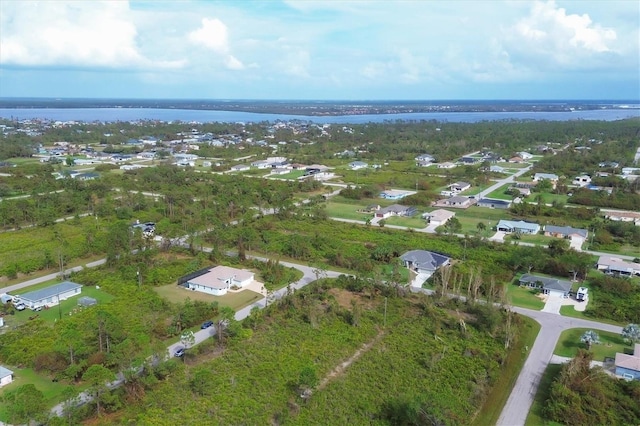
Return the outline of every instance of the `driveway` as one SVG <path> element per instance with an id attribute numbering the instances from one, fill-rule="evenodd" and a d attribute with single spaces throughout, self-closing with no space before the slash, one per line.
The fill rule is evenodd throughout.
<path id="1" fill-rule="evenodd" d="M 561 292 L 551 292 L 547 296 L 545 306 L 541 311 L 553 314 L 560 315 L 560 309 L 566 300 Z"/>
<path id="2" fill-rule="evenodd" d="M 505 232 L 501 231 L 497 231 L 493 236 L 488 239 L 491 241 L 504 242 L 504 238 L 506 234 Z"/>
<path id="3" fill-rule="evenodd" d="M 584 238 L 573 236 L 575 237 L 571 237 L 570 242 L 570 248 L 572 248 L 577 251 L 582 251 L 582 246 L 584 242 Z"/>

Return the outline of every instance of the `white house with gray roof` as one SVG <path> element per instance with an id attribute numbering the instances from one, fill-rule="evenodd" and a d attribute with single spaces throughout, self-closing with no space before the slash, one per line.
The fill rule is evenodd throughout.
<path id="1" fill-rule="evenodd" d="M 406 267 L 420 274 L 431 276 L 437 269 L 450 263 L 450 258 L 440 254 L 423 250 L 410 250 L 399 257 Z"/>
<path id="2" fill-rule="evenodd" d="M 496 230 L 504 232 L 509 233 L 515 232 L 523 234 L 537 234 L 540 230 L 540 225 L 536 223 L 527 222 L 523 221 L 500 220 L 496 226 Z"/>
<path id="3" fill-rule="evenodd" d="M 519 280 L 520 285 L 536 288 L 541 288 L 544 294 L 556 293 L 560 293 L 567 298 L 572 287 L 572 282 L 551 277 L 547 277 L 529 274 L 523 274 Z"/>
<path id="4" fill-rule="evenodd" d="M 218 296 L 225 295 L 229 289 L 246 287 L 254 281 L 254 273 L 250 271 L 224 266 L 216 266 L 204 274 L 195 277 L 188 280 L 185 285 L 188 289 Z"/>
<path id="5" fill-rule="evenodd" d="M 588 230 L 584 229 L 574 228 L 570 226 L 562 226 L 546 225 L 544 228 L 544 235 L 549 236 L 560 238 L 567 238 L 578 237 L 583 239 L 587 239 L 588 235 Z"/>
<path id="6" fill-rule="evenodd" d="M 51 306 L 56 306 L 59 302 L 81 294 L 82 285 L 68 281 L 64 281 L 64 282 L 41 289 L 22 294 L 12 294 L 16 299 L 27 307 L 33 310 L 40 307 Z"/>
<path id="7" fill-rule="evenodd" d="M 11 383 L 12 383 L 13 379 L 13 371 L 10 370 L 2 366 L 0 366 L 0 387 L 2 387 Z"/>

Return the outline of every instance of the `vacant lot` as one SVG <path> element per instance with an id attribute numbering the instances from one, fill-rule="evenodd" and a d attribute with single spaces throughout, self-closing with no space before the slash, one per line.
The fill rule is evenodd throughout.
<path id="1" fill-rule="evenodd" d="M 218 302 L 221 307 L 227 306 L 235 310 L 238 310 L 255 302 L 263 298 L 263 296 L 250 290 L 245 290 L 234 293 L 228 293 L 223 296 L 215 296 L 196 291 L 192 291 L 178 285 L 173 284 L 165 286 L 159 287 L 154 289 L 158 294 L 172 302 L 182 302 L 188 298 L 194 301 L 213 302 Z"/>
<path id="2" fill-rule="evenodd" d="M 544 302 L 537 295 L 536 291 L 533 289 L 512 284 L 507 284 L 506 289 L 507 296 L 509 301 L 512 305 L 537 310 L 541 310 L 544 306 Z"/>

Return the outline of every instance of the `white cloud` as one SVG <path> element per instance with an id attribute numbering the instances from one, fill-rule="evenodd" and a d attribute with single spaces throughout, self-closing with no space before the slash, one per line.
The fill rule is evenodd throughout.
<path id="1" fill-rule="evenodd" d="M 566 9 L 559 6 L 552 0 L 545 2 L 536 2 L 531 9 L 529 15 L 521 19 L 505 32 L 505 43 L 506 49 L 517 57 L 533 59 L 535 65 L 542 65 L 541 61 L 546 60 L 548 66 L 560 66 L 573 67 L 586 60 L 592 60 L 591 65 L 601 59 L 603 54 L 617 54 L 614 43 L 618 37 L 616 31 L 593 22 L 589 14 L 576 14 L 568 13 Z"/>
<path id="2" fill-rule="evenodd" d="M 193 43 L 207 48 L 219 53 L 228 53 L 228 32 L 227 27 L 223 22 L 218 19 L 213 19 L 203 18 L 201 27 L 189 33 L 189 40 Z"/>
<path id="3" fill-rule="evenodd" d="M 241 70 L 245 68 L 244 64 L 232 55 L 228 55 L 225 59 L 225 65 L 228 69 L 235 70 Z"/>
<path id="4" fill-rule="evenodd" d="M 70 1 L 14 2 L 10 1 L 2 3 L 2 17 L 0 21 L 0 65 L 118 68 L 178 68 L 184 65 L 184 61 L 152 61 L 141 54 L 136 44 L 137 30 L 132 20 L 128 2 L 118 1 Z"/>

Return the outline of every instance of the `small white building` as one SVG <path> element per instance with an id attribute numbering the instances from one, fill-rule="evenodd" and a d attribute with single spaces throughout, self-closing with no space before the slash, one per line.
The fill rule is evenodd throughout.
<path id="1" fill-rule="evenodd" d="M 360 161 L 354 161 L 348 164 L 348 166 L 353 170 L 356 170 L 363 169 L 368 167 L 368 163 Z"/>
<path id="2" fill-rule="evenodd" d="M 13 371 L 10 370 L 2 366 L 0 366 L 0 387 L 2 387 L 11 383 L 12 383 L 13 379 Z"/>
<path id="3" fill-rule="evenodd" d="M 228 290 L 234 287 L 241 288 L 246 287 L 254 281 L 254 273 L 250 271 L 224 266 L 218 266 L 211 269 L 204 274 L 188 280 L 185 285 L 188 289 L 210 294 L 217 296 L 221 296 L 226 294 Z"/>
<path id="4" fill-rule="evenodd" d="M 450 219 L 455 216 L 455 213 L 447 210 L 442 209 L 438 209 L 431 212 L 425 213 L 422 216 L 428 223 L 435 226 L 439 226 L 443 225 Z"/>
<path id="5" fill-rule="evenodd" d="M 62 301 L 81 294 L 82 285 L 68 281 L 64 281 L 64 282 L 41 289 L 18 295 L 14 294 L 14 302 L 22 303 L 28 308 L 33 310 L 40 307 L 50 306 L 54 306 L 58 304 Z"/>
<path id="6" fill-rule="evenodd" d="M 445 162 L 441 163 L 438 163 L 437 166 L 438 169 L 451 169 L 456 167 L 456 164 L 451 162 Z"/>

